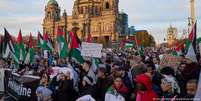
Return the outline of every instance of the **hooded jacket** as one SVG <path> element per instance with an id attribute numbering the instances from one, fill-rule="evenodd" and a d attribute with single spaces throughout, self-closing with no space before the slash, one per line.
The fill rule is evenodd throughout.
<path id="1" fill-rule="evenodd" d="M 142 84 L 146 87 L 147 91 L 143 91 L 137 90 L 137 96 L 136 101 L 154 101 L 155 98 L 157 98 L 157 94 L 153 91 L 152 87 L 152 83 L 151 79 L 148 75 L 144 74 L 141 74 L 136 77 L 136 82 Z"/>
<path id="2" fill-rule="evenodd" d="M 198 64 L 196 63 L 190 63 L 192 64 L 187 64 L 183 71 L 181 72 L 185 80 L 187 81 L 191 79 L 199 79 L 198 76 L 199 78 L 200 69 Z"/>
<path id="3" fill-rule="evenodd" d="M 105 95 L 105 101 L 125 101 L 125 99 L 124 95 L 128 93 L 128 90 L 125 85 L 122 85 L 122 87 L 118 89 L 113 85 L 112 86 L 108 88 L 108 90 Z"/>
<path id="4" fill-rule="evenodd" d="M 73 80 L 65 80 L 63 81 L 62 79 L 60 82 L 59 80 L 59 84 L 57 92 L 57 100 L 60 101 L 64 101 L 69 100 L 67 101 L 72 101 L 72 97 L 73 95 L 72 96 L 73 88 Z"/>

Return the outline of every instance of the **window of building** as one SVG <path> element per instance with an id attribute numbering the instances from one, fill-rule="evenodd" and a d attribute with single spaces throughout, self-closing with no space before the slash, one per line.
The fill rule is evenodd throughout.
<path id="1" fill-rule="evenodd" d="M 93 13 L 93 9 L 94 8 L 90 7 L 87 9 L 89 10 L 89 14 L 92 14 Z"/>
<path id="2" fill-rule="evenodd" d="M 80 7 L 79 12 L 80 10 L 80 14 L 83 14 L 83 7 Z"/>
<path id="3" fill-rule="evenodd" d="M 56 12 L 56 19 L 59 19 L 59 12 Z"/>
<path id="4" fill-rule="evenodd" d="M 110 8 L 109 2 L 106 2 L 105 4 L 105 8 L 108 9 Z"/>
<path id="5" fill-rule="evenodd" d="M 95 12 L 96 16 L 99 16 L 99 10 L 97 6 L 95 8 Z"/>
<path id="6" fill-rule="evenodd" d="M 85 13 L 89 13 L 89 8 L 87 7 L 85 7 Z"/>
<path id="7" fill-rule="evenodd" d="M 51 13 L 49 11 L 47 14 L 48 19 L 49 18 L 51 17 Z"/>

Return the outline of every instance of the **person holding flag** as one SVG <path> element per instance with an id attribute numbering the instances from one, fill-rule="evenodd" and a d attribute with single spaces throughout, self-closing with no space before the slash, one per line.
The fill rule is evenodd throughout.
<path id="1" fill-rule="evenodd" d="M 68 48 L 67 43 L 64 37 L 64 33 L 58 26 L 57 31 L 57 42 L 58 46 L 57 44 L 58 47 L 57 47 L 60 59 L 61 58 L 66 58 L 68 55 L 68 50 L 67 52 Z"/>
<path id="2" fill-rule="evenodd" d="M 34 59 L 34 55 L 33 42 L 32 34 L 30 33 L 29 41 L 29 45 L 28 50 L 26 54 L 26 56 L 24 62 L 26 64 L 31 64 L 32 63 Z"/>
<path id="3" fill-rule="evenodd" d="M 197 56 L 196 52 L 197 54 L 196 47 L 196 23 L 197 25 L 196 21 L 193 25 L 193 26 L 188 38 L 191 42 L 188 49 L 186 56 L 186 58 L 187 58 L 193 61 L 194 62 L 198 62 L 197 60 Z"/>
<path id="4" fill-rule="evenodd" d="M 24 61 L 25 55 L 25 51 L 24 44 L 22 38 L 22 34 L 21 29 L 20 29 L 17 39 L 17 46 L 18 54 L 17 58 L 21 61 Z"/>

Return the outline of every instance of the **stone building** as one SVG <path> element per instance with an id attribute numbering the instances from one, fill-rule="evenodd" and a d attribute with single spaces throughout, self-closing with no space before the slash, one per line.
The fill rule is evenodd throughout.
<path id="1" fill-rule="evenodd" d="M 71 31 L 73 31 L 77 33 L 78 37 L 82 40 L 86 39 L 86 38 L 90 33 L 94 41 L 105 43 L 109 43 L 112 41 L 117 41 L 118 39 L 118 35 L 121 31 L 121 26 L 119 16 L 119 10 L 118 8 L 119 0 L 74 0 L 74 4 L 72 12 L 72 15 L 68 15 L 65 10 L 62 13 L 60 7 L 56 0 L 49 0 L 45 8 L 45 16 L 43 20 L 43 32 L 49 34 L 53 40 L 55 40 L 58 26 L 63 29 L 64 32 Z"/>
<path id="2" fill-rule="evenodd" d="M 119 32 L 120 36 L 124 36 L 129 35 L 129 33 L 128 28 L 129 30 L 128 25 L 128 16 L 125 12 L 121 11 L 119 15 L 119 19 L 121 27 L 120 30 L 120 34 Z"/>
<path id="3" fill-rule="evenodd" d="M 176 43 L 177 39 L 177 35 L 178 33 L 177 28 L 173 27 L 170 25 L 170 26 L 167 30 L 167 42 L 169 47 L 171 47 Z"/>

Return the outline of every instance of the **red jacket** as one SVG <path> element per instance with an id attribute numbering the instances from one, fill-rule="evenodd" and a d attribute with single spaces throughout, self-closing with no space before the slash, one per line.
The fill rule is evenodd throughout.
<path id="1" fill-rule="evenodd" d="M 152 83 L 151 79 L 148 75 L 144 74 L 141 74 L 136 77 L 136 82 L 139 83 L 143 84 L 147 89 L 147 91 L 139 91 L 138 89 L 137 94 L 137 96 L 136 101 L 156 101 L 155 97 L 156 99 L 158 97 L 156 93 L 153 91 L 152 87 Z"/>

